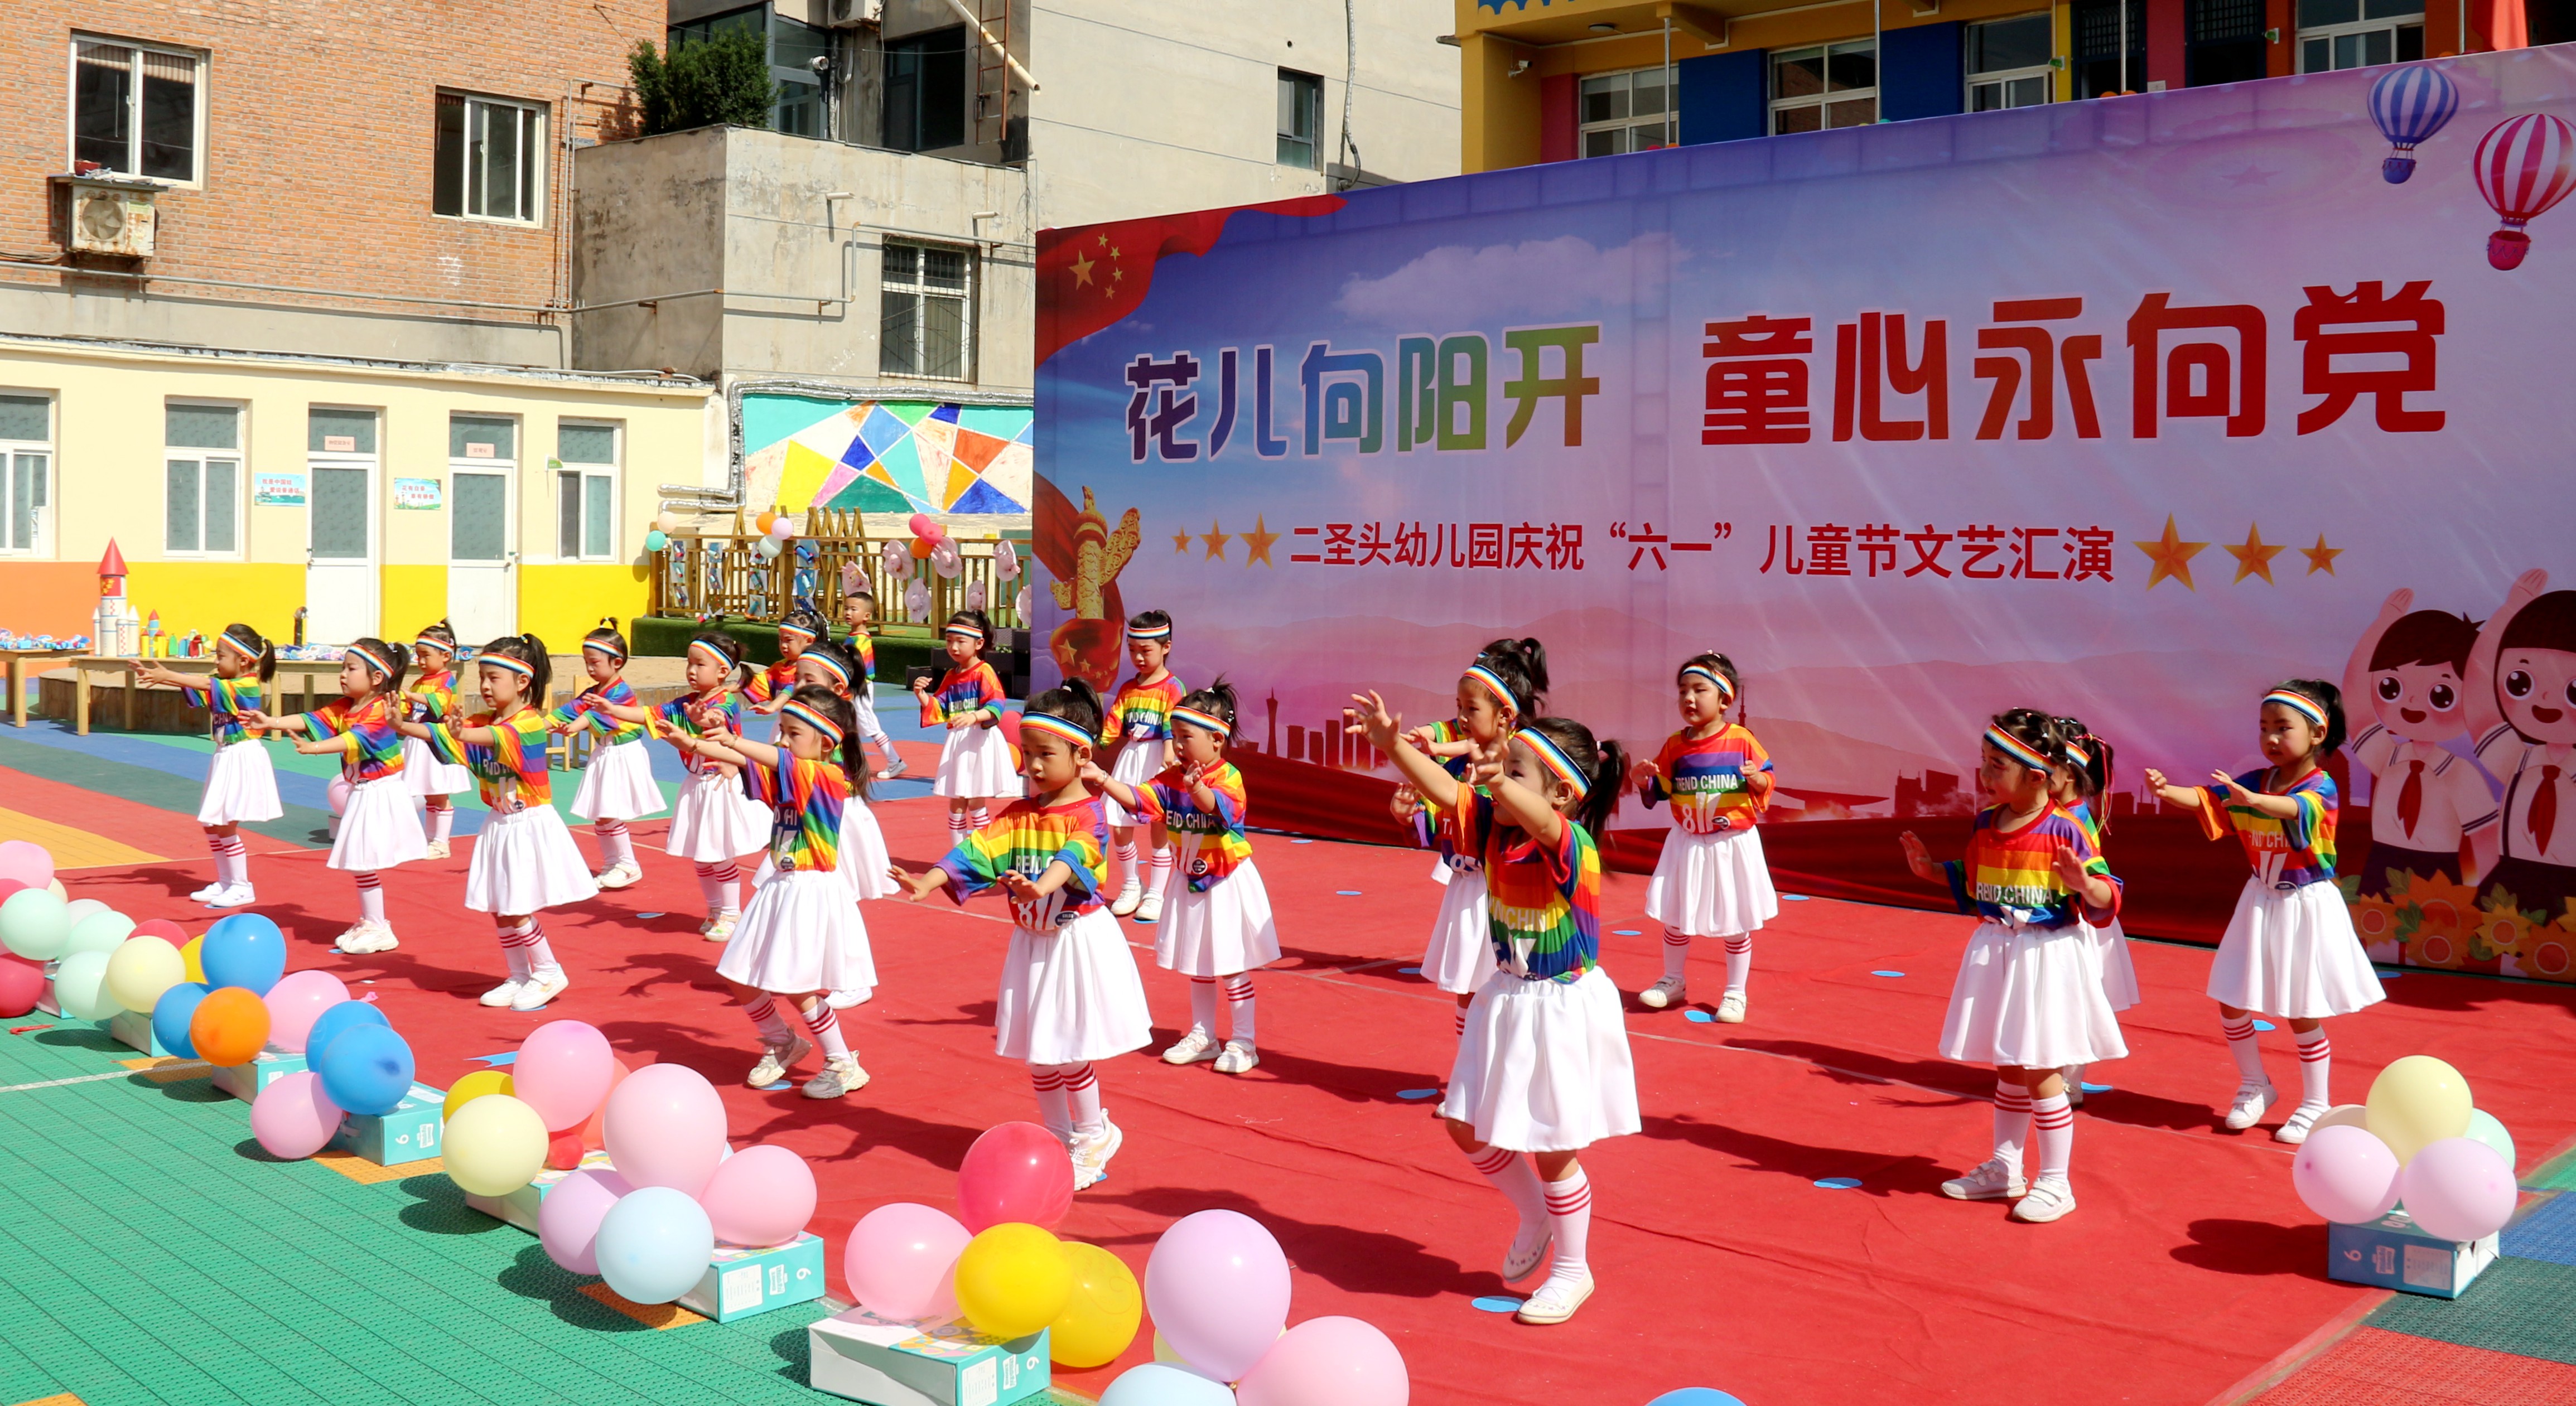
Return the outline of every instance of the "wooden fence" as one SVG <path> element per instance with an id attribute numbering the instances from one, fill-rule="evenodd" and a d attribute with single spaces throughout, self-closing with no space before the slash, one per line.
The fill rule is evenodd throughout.
<path id="1" fill-rule="evenodd" d="M 672 534 L 664 551 L 652 555 L 652 608 L 655 615 L 722 616 L 765 621 L 779 621 L 800 599 L 837 620 L 842 570 L 854 563 L 872 585 L 879 626 L 935 625 L 960 608 L 981 607 L 1001 630 L 1027 628 L 1018 600 L 1024 588 L 1032 589 L 1034 560 L 1026 533 L 979 536 L 950 535 L 959 555 L 957 575 L 942 578 L 929 561 L 911 557 L 909 536 L 869 536 L 858 512 L 817 510 L 805 514 L 805 534 L 786 540 L 774 557 L 759 550 L 763 537 L 739 511 L 729 533 Z M 1003 540 L 1010 540 L 1019 569 L 1010 580 L 996 579 L 996 551 Z M 889 571 L 887 543 L 895 546 L 900 567 Z"/>

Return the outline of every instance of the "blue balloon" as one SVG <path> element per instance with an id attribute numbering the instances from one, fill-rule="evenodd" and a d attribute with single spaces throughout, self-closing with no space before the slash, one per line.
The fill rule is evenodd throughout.
<path id="1" fill-rule="evenodd" d="M 1647 1406 L 1744 1406 L 1740 1399 L 1730 1394 L 1710 1388 L 1694 1387 L 1675 1390 L 1655 1398 Z"/>
<path id="2" fill-rule="evenodd" d="M 306 1045 L 307 1067 L 318 1074 L 324 1068 L 324 1057 L 339 1034 L 360 1025 L 389 1026 L 389 1021 L 374 1003 L 348 999 L 328 1006 L 309 1028 Z"/>
<path id="3" fill-rule="evenodd" d="M 1137 1365 L 1115 1378 L 1099 1399 L 1099 1406 L 1233 1406 L 1235 1395 L 1225 1386 L 1178 1365 L 1156 1362 Z"/>
<path id="4" fill-rule="evenodd" d="M 237 913 L 218 920 L 204 934 L 200 948 L 200 964 L 211 987 L 239 986 L 263 997 L 284 974 L 287 944 L 276 922 L 257 913 Z"/>
<path id="5" fill-rule="evenodd" d="M 213 989 L 206 983 L 183 983 L 167 989 L 155 1003 L 151 1016 L 154 1037 L 161 1046 L 175 1056 L 186 1058 L 197 1057 L 190 1036 L 190 1024 L 198 1006 Z"/>
<path id="6" fill-rule="evenodd" d="M 361 1023 L 339 1033 L 326 1048 L 318 1073 L 324 1092 L 335 1105 L 353 1115 L 379 1116 L 392 1112 L 411 1089 L 416 1064 L 407 1043 L 387 1025 Z"/>
<path id="7" fill-rule="evenodd" d="M 671 1303 L 697 1285 L 706 1273 L 715 1247 L 711 1218 L 696 1199 L 671 1187 L 650 1187 L 634 1190 L 617 1200 L 600 1223 L 594 1243 L 600 1273 L 611 1289 L 634 1303 Z"/>

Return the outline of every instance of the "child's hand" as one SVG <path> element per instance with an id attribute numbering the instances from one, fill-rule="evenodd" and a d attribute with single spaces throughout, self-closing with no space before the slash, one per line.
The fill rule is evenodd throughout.
<path id="1" fill-rule="evenodd" d="M 999 885 L 1014 902 L 1025 904 L 1035 903 L 1042 897 L 1035 885 L 1028 877 L 1016 871 L 1007 871 L 1000 876 Z"/>
<path id="2" fill-rule="evenodd" d="M 1364 737 L 1381 752 L 1392 752 L 1401 727 L 1401 716 L 1390 711 L 1379 692 L 1372 690 L 1364 694 L 1356 693 L 1351 696 L 1354 707 L 1344 709 L 1347 734 Z"/>
<path id="3" fill-rule="evenodd" d="M 2052 873 L 2062 887 L 2071 892 L 2081 893 L 2088 888 L 2092 877 L 2071 849 L 2059 849 L 2053 854 L 2051 862 Z"/>
<path id="4" fill-rule="evenodd" d="M 1110 774 L 1102 769 L 1095 760 L 1086 759 L 1079 765 L 1078 776 L 1086 784 L 1096 787 L 1111 779 Z"/>
<path id="5" fill-rule="evenodd" d="M 1425 725 L 1413 729 L 1405 734 L 1405 740 L 1428 756 L 1436 744 L 1433 727 Z"/>
<path id="6" fill-rule="evenodd" d="M 1390 815 L 1398 823 L 1409 823 L 1422 804 L 1417 790 L 1407 781 L 1396 786 L 1390 801 Z"/>
<path id="7" fill-rule="evenodd" d="M 1900 843 L 1910 870 L 1919 878 L 1929 882 L 1942 882 L 1942 876 L 1929 857 L 1928 850 L 1917 834 L 1909 830 L 1900 834 Z"/>
<path id="8" fill-rule="evenodd" d="M 1184 788 L 1194 792 L 1202 786 L 1205 775 L 1205 768 L 1195 763 L 1183 767 L 1182 778 Z"/>
<path id="9" fill-rule="evenodd" d="M 257 709 L 243 711 L 238 716 L 245 725 L 252 728 L 263 729 L 272 726 L 272 720 L 268 715 Z"/>
<path id="10" fill-rule="evenodd" d="M 2161 791 L 2170 785 L 2167 776 L 2156 768 L 2142 768 L 2142 776 L 2150 789 Z"/>
<path id="11" fill-rule="evenodd" d="M 943 871 L 933 870 L 917 876 L 909 873 L 898 866 L 889 865 L 887 876 L 896 883 L 906 900 L 916 903 L 937 890 L 944 878 Z"/>
<path id="12" fill-rule="evenodd" d="M 1627 787 L 1642 793 L 1658 774 L 1658 769 L 1653 761 L 1646 759 L 1632 759 L 1624 779 Z"/>
<path id="13" fill-rule="evenodd" d="M 952 731 L 961 730 L 966 727 L 973 725 L 977 720 L 975 715 L 961 715 L 947 719 L 945 726 Z"/>
<path id="14" fill-rule="evenodd" d="M 1507 774 L 1507 765 L 1504 759 L 1479 755 L 1471 762 L 1468 768 L 1466 780 L 1471 787 L 1489 788 L 1501 781 Z"/>
<path id="15" fill-rule="evenodd" d="M 2212 771 L 2211 776 L 2211 784 L 2227 793 L 2231 800 L 2241 804 L 2250 803 L 2253 795 L 2223 771 Z"/>

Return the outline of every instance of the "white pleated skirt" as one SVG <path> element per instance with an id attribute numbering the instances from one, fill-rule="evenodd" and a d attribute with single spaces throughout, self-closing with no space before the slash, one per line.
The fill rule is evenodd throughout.
<path id="1" fill-rule="evenodd" d="M 210 826 L 274 820 L 283 816 L 271 759 L 263 745 L 254 739 L 216 746 L 197 818 L 199 825 Z"/>
<path id="2" fill-rule="evenodd" d="M 1474 996 L 1439 1114 L 1471 1125 L 1479 1142 L 1515 1152 L 1570 1151 L 1641 1129 L 1634 1073 L 1618 988 L 1605 971 L 1598 967 L 1573 983 L 1525 980 L 1498 970 Z"/>
<path id="3" fill-rule="evenodd" d="M 440 762 L 425 740 L 406 737 L 403 748 L 404 760 L 403 775 L 410 794 L 421 797 L 445 797 L 477 789 L 472 772 L 462 765 Z"/>
<path id="4" fill-rule="evenodd" d="M 2335 883 L 2319 882 L 2284 891 L 2249 878 L 2213 960 L 2206 994 L 2224 1005 L 2264 1015 L 2293 1019 L 2317 1019 L 2354 1013 L 2385 998 L 2383 989 L 2351 922 L 2349 909 Z"/>
<path id="5" fill-rule="evenodd" d="M 1421 963 L 1421 975 L 1440 989 L 1460 996 L 1478 993 L 1497 969 L 1488 919 L 1486 875 L 1481 868 L 1469 870 L 1452 870 Z"/>
<path id="6" fill-rule="evenodd" d="M 593 747 L 571 806 L 572 812 L 579 819 L 628 821 L 660 813 L 666 802 L 652 774 L 650 757 L 641 738 L 628 742 Z"/>
<path id="7" fill-rule="evenodd" d="M 854 796 L 844 806 L 840 835 L 839 869 L 858 900 L 894 897 L 901 891 L 888 875 L 891 864 L 890 854 L 879 825 L 869 805 Z"/>
<path id="8" fill-rule="evenodd" d="M 2114 919 L 2109 925 L 2098 928 L 2086 924 L 2086 930 L 2094 937 L 2106 997 L 2115 1011 L 2124 1011 L 2138 1005 L 2142 999 L 2132 958 L 2126 937 L 2118 921 Z"/>
<path id="9" fill-rule="evenodd" d="M 1156 928 L 1156 957 L 1159 967 L 1193 977 L 1222 977 L 1257 969 L 1281 958 L 1271 906 L 1255 863 L 1248 860 L 1203 892 L 1192 892 L 1185 881 L 1174 882 Z"/>
<path id="10" fill-rule="evenodd" d="M 550 804 L 532 804 L 512 814 L 489 814 L 475 840 L 466 883 L 465 906 L 474 911 L 514 917 L 586 901 L 599 893 L 586 861 L 561 817 Z"/>
<path id="11" fill-rule="evenodd" d="M 1003 1057 L 1039 1065 L 1063 1065 L 1105 1058 L 1144 1047 L 1151 1041 L 1151 1019 L 1142 984 L 1120 924 L 1104 907 L 1081 916 L 1050 934 L 1015 928 L 1007 950 L 996 1010 L 996 1053 Z"/>
<path id="12" fill-rule="evenodd" d="M 1990 1065 L 2047 1068 L 2120 1059 L 2128 1052 L 2104 986 L 2097 942 L 2080 923 L 2050 930 L 1988 921 L 1978 925 L 1961 960 L 1938 1050 L 1944 1058 Z"/>
<path id="13" fill-rule="evenodd" d="M 758 990 L 799 996 L 814 992 L 873 988 L 878 980 L 864 923 L 850 898 L 848 882 L 838 870 L 802 870 L 774 874 L 754 892 L 716 966 L 718 975 Z"/>
<path id="14" fill-rule="evenodd" d="M 977 725 L 947 731 L 933 787 L 933 794 L 944 797 L 979 798 L 1020 797 L 1023 793 L 1023 782 L 1014 765 L 1011 746 L 998 728 Z"/>
<path id="15" fill-rule="evenodd" d="M 722 863 L 769 847 L 773 824 L 773 810 L 747 797 L 739 779 L 712 769 L 693 774 L 680 789 L 666 843 L 666 853 L 698 863 Z"/>
<path id="16" fill-rule="evenodd" d="M 1778 904 L 1757 828 L 1733 829 L 1698 835 L 1675 827 L 1669 833 L 1650 883 L 1645 903 L 1646 915 L 1673 930 L 1693 937 L 1751 933 L 1778 915 Z"/>
<path id="17" fill-rule="evenodd" d="M 1114 761 L 1110 772 L 1113 777 L 1133 788 L 1142 788 L 1160 773 L 1164 742 L 1160 739 L 1142 739 L 1125 742 Z M 1124 808 L 1104 790 L 1102 797 L 1107 823 L 1114 827 L 1132 827 L 1146 822 Z"/>
<path id="18" fill-rule="evenodd" d="M 427 856 L 427 840 L 413 791 L 401 772 L 349 787 L 327 867 L 352 872 L 378 871 Z"/>

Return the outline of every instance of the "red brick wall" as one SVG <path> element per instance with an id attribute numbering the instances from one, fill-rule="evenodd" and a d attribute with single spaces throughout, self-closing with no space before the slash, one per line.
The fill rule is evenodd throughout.
<path id="1" fill-rule="evenodd" d="M 0 39 L 0 215 L 0 256 L 56 255 L 48 176 L 69 171 L 71 38 L 78 33 L 197 49 L 206 53 L 202 185 L 160 194 L 156 254 L 145 270 L 168 275 L 501 303 L 542 304 L 562 299 L 569 166 L 562 144 L 565 121 L 579 138 L 617 121 L 629 47 L 663 35 L 663 0 L 543 3 L 531 0 L 228 0 L 203 6 L 134 0 L 13 0 Z M 433 94 L 443 88 L 547 104 L 549 180 L 542 226 L 499 225 L 432 216 Z M 51 286 L 59 275 L 0 263 L 0 279 Z M 221 290 L 186 288 L 192 296 L 224 297 Z"/>

